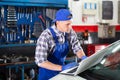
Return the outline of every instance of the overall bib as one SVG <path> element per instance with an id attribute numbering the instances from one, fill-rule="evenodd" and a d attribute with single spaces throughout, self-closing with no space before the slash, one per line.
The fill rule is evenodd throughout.
<path id="1" fill-rule="evenodd" d="M 65 42 L 63 43 L 59 43 L 56 35 L 53 29 L 51 28 L 48 29 L 51 31 L 51 32 L 54 39 L 56 45 L 54 49 L 53 53 L 48 56 L 48 61 L 52 62 L 52 63 L 60 65 L 64 65 L 64 62 L 67 54 L 69 50 L 69 41 L 68 43 L 67 39 L 65 35 Z M 53 77 L 57 75 L 58 73 L 59 75 L 59 71 L 50 70 L 40 67 L 39 70 L 39 80 L 48 80 Z"/>

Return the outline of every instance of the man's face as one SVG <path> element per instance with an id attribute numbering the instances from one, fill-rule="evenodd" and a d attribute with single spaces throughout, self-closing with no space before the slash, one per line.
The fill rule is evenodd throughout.
<path id="1" fill-rule="evenodd" d="M 71 22 L 72 24 L 71 20 L 66 20 L 68 21 L 57 21 L 57 27 L 60 31 L 69 33 L 71 26 Z"/>

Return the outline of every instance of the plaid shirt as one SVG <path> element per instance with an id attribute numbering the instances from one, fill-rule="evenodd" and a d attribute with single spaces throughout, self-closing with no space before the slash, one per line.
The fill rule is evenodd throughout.
<path id="1" fill-rule="evenodd" d="M 52 35 L 49 29 L 47 29 L 43 31 L 37 41 L 35 55 L 35 60 L 36 64 L 41 63 L 47 60 L 47 56 L 52 53 L 50 52 L 53 51 L 55 46 L 55 43 Z M 70 33 L 67 35 L 70 35 L 66 38 L 68 38 L 72 49 L 74 53 L 75 53 L 80 50 L 82 49 L 78 40 L 77 37 L 76 33 L 71 29 Z M 65 39 L 65 33 L 64 32 L 60 32 L 55 26 L 52 26 L 52 28 L 55 32 L 57 37 L 58 37 L 58 41 L 61 43 L 64 43 Z"/>

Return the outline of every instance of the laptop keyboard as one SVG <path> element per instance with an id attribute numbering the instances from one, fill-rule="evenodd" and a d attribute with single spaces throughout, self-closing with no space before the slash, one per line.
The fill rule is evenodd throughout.
<path id="1" fill-rule="evenodd" d="M 67 72 L 68 73 L 74 73 L 77 69 L 79 67 L 77 67 L 73 69 L 72 70 Z"/>

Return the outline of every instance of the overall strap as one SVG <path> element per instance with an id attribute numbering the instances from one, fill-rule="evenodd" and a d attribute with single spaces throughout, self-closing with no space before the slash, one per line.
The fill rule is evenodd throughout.
<path id="1" fill-rule="evenodd" d="M 67 41 L 68 33 L 65 33 L 65 41 Z"/>
<path id="2" fill-rule="evenodd" d="M 53 38 L 55 41 L 55 43 L 58 43 L 58 39 L 56 35 L 56 34 L 52 28 L 49 28 L 49 29 L 52 34 Z"/>

